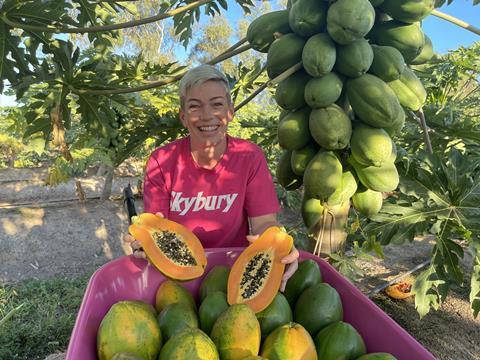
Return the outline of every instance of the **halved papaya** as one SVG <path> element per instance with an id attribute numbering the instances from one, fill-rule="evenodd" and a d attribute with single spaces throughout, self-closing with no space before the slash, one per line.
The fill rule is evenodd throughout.
<path id="1" fill-rule="evenodd" d="M 189 229 L 178 223 L 158 216 L 150 213 L 144 213 L 139 216 L 132 218 L 133 222 L 129 227 L 130 234 L 141 243 L 147 257 L 154 266 L 167 277 L 178 280 L 188 280 L 200 277 L 204 272 L 207 262 L 204 249 L 199 239 Z"/>
<path id="2" fill-rule="evenodd" d="M 289 254 L 293 245 L 293 238 L 278 227 L 273 226 L 265 230 L 260 237 L 244 250 L 237 259 L 231 269 L 228 281 L 227 298 L 229 305 L 240 303 L 244 303 L 250 306 L 253 311 L 257 313 L 263 310 L 272 302 L 280 287 L 285 265 L 281 261 L 282 258 Z"/>

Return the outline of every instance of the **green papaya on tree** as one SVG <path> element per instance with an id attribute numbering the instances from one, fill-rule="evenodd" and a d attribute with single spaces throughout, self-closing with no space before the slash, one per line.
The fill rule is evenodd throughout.
<path id="1" fill-rule="evenodd" d="M 309 127 L 311 135 L 318 144 L 323 148 L 329 150 L 333 150 L 344 149 L 349 145 L 352 132 L 352 126 L 350 118 L 347 115 L 337 104 L 332 104 L 323 108 L 313 109 L 310 114 L 309 123 Z"/>
<path id="2" fill-rule="evenodd" d="M 276 170 L 276 177 L 277 181 L 281 186 L 287 190 L 294 190 L 299 188 L 302 184 L 303 177 L 297 175 L 292 171 L 291 162 L 291 157 L 292 151 L 286 149 L 281 155 L 277 163 Z"/>
<path id="3" fill-rule="evenodd" d="M 416 111 L 423 107 L 427 97 L 427 93 L 421 81 L 416 75 L 413 70 L 407 67 L 402 74 L 399 79 L 389 82 L 388 85 L 394 92 L 399 100 L 401 105 L 411 110 Z"/>
<path id="4" fill-rule="evenodd" d="M 278 105 L 282 108 L 286 110 L 295 110 L 301 108 L 306 105 L 305 98 L 304 94 L 306 85 L 311 78 L 304 70 L 298 71 L 279 83 L 278 83 L 275 94 L 275 99 Z"/>
<path id="5" fill-rule="evenodd" d="M 327 33 L 320 33 L 315 35 L 314 35 L 307 40 L 302 52 L 302 61 L 305 71 L 313 77 L 320 77 L 330 72 L 333 68 L 336 61 L 336 48 L 334 43 Z"/>
<path id="6" fill-rule="evenodd" d="M 413 23 L 418 22 L 425 18 L 431 13 L 435 6 L 435 0 L 384 0 L 380 7 L 380 9 L 395 19 L 401 21 L 405 23 Z"/>
<path id="7" fill-rule="evenodd" d="M 248 41 L 252 46 L 252 48 L 260 52 L 267 53 L 270 46 L 275 40 L 274 33 L 285 34 L 292 32 L 289 25 L 289 10 L 280 10 L 278 11 L 273 11 L 260 16 L 251 22 L 247 30 L 246 36 Z"/>
<path id="8" fill-rule="evenodd" d="M 302 61 L 302 53 L 306 40 L 298 35 L 290 33 L 280 37 L 273 42 L 270 47 L 267 54 L 267 71 L 269 78 L 273 79 L 294 65 Z"/>
<path id="9" fill-rule="evenodd" d="M 398 79 L 403 72 L 406 66 L 405 62 L 402 55 L 395 47 L 389 46 L 372 45 L 374 56 L 372 64 L 369 70 L 370 73 L 380 78 L 385 82 L 393 81 Z"/>
<path id="10" fill-rule="evenodd" d="M 377 24 L 368 35 L 372 42 L 378 45 L 389 46 L 395 47 L 402 55 L 406 63 L 408 64 L 420 54 L 425 44 L 425 39 L 424 34 L 421 28 L 418 24 L 407 24 L 393 20 Z"/>
<path id="11" fill-rule="evenodd" d="M 327 14 L 327 30 L 332 39 L 339 44 L 345 45 L 356 40 L 363 38 L 373 27 L 375 19 L 375 11 L 369 0 L 339 0 L 330 5 Z"/>
<path id="12" fill-rule="evenodd" d="M 392 151 L 392 140 L 386 131 L 380 128 L 376 128 L 360 123 L 355 126 L 352 133 L 351 142 L 350 140 L 351 153 L 355 160 L 361 164 L 367 166 L 380 166 L 390 158 Z"/>
<path id="13" fill-rule="evenodd" d="M 295 174 L 299 176 L 303 176 L 305 170 L 308 164 L 318 151 L 318 147 L 313 143 L 309 143 L 304 147 L 300 149 L 292 151 L 291 160 L 291 166 L 292 170 Z"/>
<path id="14" fill-rule="evenodd" d="M 356 174 L 361 183 L 367 188 L 379 192 L 389 192 L 395 190 L 399 183 L 399 177 L 397 169 L 394 163 L 384 162 L 381 167 L 371 166 L 366 166 L 362 165 L 355 160 L 351 155 L 348 159 L 349 163 L 353 166 Z"/>
<path id="15" fill-rule="evenodd" d="M 410 64 L 415 65 L 420 65 L 424 64 L 430 60 L 434 55 L 433 45 L 431 40 L 425 33 L 424 35 L 425 43 L 419 55 L 413 59 L 410 63 Z"/>
<path id="16" fill-rule="evenodd" d="M 366 188 L 362 186 L 362 187 L 358 189 L 356 193 L 352 197 L 353 207 L 363 215 L 369 218 L 376 214 L 380 211 L 383 204 L 383 197 L 382 193 L 372 190 Z"/>
<path id="17" fill-rule="evenodd" d="M 310 196 L 321 200 L 325 200 L 334 193 L 341 183 L 343 170 L 342 165 L 338 158 L 334 152 L 321 150 L 315 155 L 306 168 L 303 178 L 306 193 Z"/>
<path id="18" fill-rule="evenodd" d="M 386 83 L 376 76 L 369 74 L 365 74 L 357 78 L 347 80 L 346 85 L 348 99 L 353 110 L 358 117 L 365 123 L 371 126 L 376 127 L 388 128 L 402 121 L 405 115 L 398 99 L 396 95 L 393 91 Z"/>
<path id="19" fill-rule="evenodd" d="M 337 72 L 349 77 L 354 78 L 361 76 L 369 70 L 374 58 L 373 50 L 368 41 L 362 38 L 354 41 L 346 45 L 337 45 L 337 59 L 334 67 Z"/>
<path id="20" fill-rule="evenodd" d="M 290 28 L 297 34 L 303 37 L 309 37 L 317 33 L 319 33 L 325 28 L 327 11 L 327 3 L 323 1 L 313 0 L 297 0 L 291 7 L 289 15 L 289 20 Z"/>
<path id="21" fill-rule="evenodd" d="M 343 173 L 341 183 L 339 187 L 335 191 L 327 200 L 326 202 L 329 206 L 338 205 L 349 201 L 350 198 L 354 195 L 357 190 L 357 182 L 353 173 L 350 169 L 346 169 Z"/>
<path id="22" fill-rule="evenodd" d="M 313 109 L 325 107 L 334 103 L 340 98 L 343 88 L 343 81 L 335 72 L 331 72 L 319 77 L 311 78 L 306 85 L 304 91 L 304 98 L 307 104 Z"/>
<path id="23" fill-rule="evenodd" d="M 308 106 L 304 108 L 290 112 L 281 118 L 279 122 L 277 132 L 279 145 L 284 149 L 295 150 L 303 148 L 309 143 L 311 138 L 309 128 L 309 119 L 311 110 Z"/>
<path id="24" fill-rule="evenodd" d="M 301 212 L 303 221 L 308 230 L 319 221 L 322 215 L 324 208 L 320 200 L 313 198 L 309 197 L 308 194 L 305 194 L 303 200 L 302 199 Z"/>

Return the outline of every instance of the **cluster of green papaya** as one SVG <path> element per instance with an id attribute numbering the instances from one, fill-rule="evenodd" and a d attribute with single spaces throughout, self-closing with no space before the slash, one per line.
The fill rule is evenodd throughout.
<path id="1" fill-rule="evenodd" d="M 423 33 L 420 22 L 434 9 L 435 0 L 290 0 L 287 9 L 264 14 L 253 21 L 248 28 L 247 39 L 255 50 L 267 53 L 267 72 L 271 79 L 284 77 L 284 72 L 301 63 L 301 68 L 278 83 L 274 99 L 282 109 L 278 126 L 278 143 L 284 150 L 277 166 L 277 180 L 285 188 L 292 191 L 304 184 L 303 219 L 308 228 L 317 223 L 325 208 L 334 209 L 351 200 L 355 208 L 363 215 L 371 217 L 380 211 L 383 201 L 382 193 L 394 191 L 400 182 L 395 163 L 397 152 L 392 138 L 401 131 L 405 121 L 405 109 L 415 111 L 422 107 L 426 99 L 426 92 L 421 82 L 409 65 L 424 64 L 434 55 L 431 40 Z"/>
<path id="2" fill-rule="evenodd" d="M 97 347 L 99 360 L 216 360 L 246 360 L 259 359 L 282 360 L 334 360 L 338 359 L 365 360 L 395 360 L 394 356 L 387 353 L 367 353 L 365 342 L 352 325 L 343 321 L 343 309 L 341 299 L 337 291 L 322 280 L 321 272 L 317 262 L 310 260 L 300 262 L 298 270 L 288 282 L 284 293 L 278 293 L 268 307 L 256 314 L 247 304 L 228 305 L 226 294 L 230 267 L 218 265 L 213 267 L 203 279 L 199 289 L 199 307 L 188 289 L 175 281 L 167 280 L 160 285 L 156 293 L 155 306 L 139 301 L 122 301 L 113 305 L 102 321 L 97 334 Z"/>

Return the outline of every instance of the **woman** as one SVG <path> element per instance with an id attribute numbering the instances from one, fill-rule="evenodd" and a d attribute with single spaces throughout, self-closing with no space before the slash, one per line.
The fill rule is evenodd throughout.
<path id="1" fill-rule="evenodd" d="M 256 145 L 248 141 L 232 137 L 227 134 L 227 128 L 234 115 L 234 111 L 226 76 L 211 65 L 202 65 L 187 72 L 180 82 L 180 121 L 188 129 L 189 135 L 155 150 L 151 155 L 147 163 L 144 184 L 144 211 L 160 214 L 189 228 L 200 240 L 205 248 L 245 246 L 270 226 L 281 226 L 277 221 L 276 213 L 280 210 L 272 179 L 262 150 Z M 281 290 L 283 291 L 287 280 L 297 269 L 298 250 L 294 249 L 282 262 L 289 265 L 282 281 Z M 127 235 L 126 240 L 131 242 L 136 257 L 145 257 L 138 241 Z"/>

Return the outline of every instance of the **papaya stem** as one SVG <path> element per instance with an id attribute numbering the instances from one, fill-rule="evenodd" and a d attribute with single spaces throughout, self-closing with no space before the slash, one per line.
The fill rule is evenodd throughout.
<path id="1" fill-rule="evenodd" d="M 224 53 L 228 53 L 234 50 L 245 43 L 246 41 L 247 43 L 247 39 L 245 36 L 244 38 L 240 40 L 236 43 L 226 50 L 225 51 Z"/>
<path id="2" fill-rule="evenodd" d="M 450 22 L 456 25 L 472 32 L 478 35 L 480 35 L 480 29 L 459 19 L 447 14 L 441 12 L 435 9 L 430 13 L 433 15 Z"/>
<path id="3" fill-rule="evenodd" d="M 425 116 L 423 111 L 423 107 L 418 110 L 418 112 L 420 119 L 421 126 L 423 130 L 424 135 L 424 139 L 425 143 L 428 153 L 432 155 L 433 153 L 433 151 L 429 134 L 428 128 L 426 123 Z"/>
<path id="4" fill-rule="evenodd" d="M 212 1 L 213 0 L 199 0 L 185 6 L 163 13 L 153 16 L 141 19 L 134 20 L 122 23 L 97 26 L 70 28 L 59 28 L 51 26 L 48 27 L 31 25 L 21 22 L 17 22 L 10 19 L 5 15 L 1 16 L 1 20 L 13 28 L 18 28 L 30 31 L 35 31 L 55 33 L 90 33 L 115 30 L 129 28 L 154 22 L 165 19 L 198 7 Z"/>
<path id="5" fill-rule="evenodd" d="M 335 216 L 334 212 L 330 210 L 328 210 L 328 213 L 331 215 L 332 219 L 332 220 L 330 224 L 329 234 L 330 246 L 330 252 L 333 252 L 332 249 L 333 248 L 332 243 L 332 233 L 333 235 L 333 244 L 335 241 L 335 232 L 333 231 L 335 224 L 336 219 Z"/>
<path id="6" fill-rule="evenodd" d="M 248 50 L 252 47 L 250 44 L 246 44 L 233 50 L 224 52 L 208 62 L 207 63 L 207 64 L 214 65 L 220 62 L 228 59 L 232 57 Z"/>
<path id="7" fill-rule="evenodd" d="M 300 62 L 286 70 L 284 72 L 273 79 L 268 81 L 263 84 L 254 92 L 244 100 L 237 106 L 235 107 L 235 111 L 237 111 L 241 108 L 247 104 L 260 93 L 266 88 L 274 85 L 278 83 L 287 78 L 302 68 L 302 62 Z"/>
<path id="8" fill-rule="evenodd" d="M 322 212 L 322 218 L 321 216 L 322 225 L 321 229 L 318 234 L 316 241 L 315 247 L 313 253 L 313 254 L 319 256 L 320 258 L 321 250 L 325 231 L 326 223 L 326 219 L 328 211 L 325 207 Z"/>

